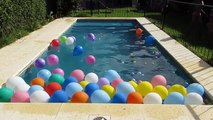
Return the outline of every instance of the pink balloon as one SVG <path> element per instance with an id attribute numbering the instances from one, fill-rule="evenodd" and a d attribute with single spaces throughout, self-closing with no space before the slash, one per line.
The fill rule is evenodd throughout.
<path id="1" fill-rule="evenodd" d="M 48 56 L 47 61 L 49 65 L 54 65 L 58 64 L 59 60 L 58 56 L 53 54 L 52 54 Z"/>
<path id="2" fill-rule="evenodd" d="M 121 82 L 123 82 L 123 79 L 119 78 L 118 78 L 114 80 L 113 81 L 111 84 L 115 89 L 117 85 Z"/>
<path id="3" fill-rule="evenodd" d="M 92 55 L 88 55 L 86 58 L 87 65 L 88 64 L 94 64 L 96 60 L 94 56 Z"/>
<path id="4" fill-rule="evenodd" d="M 11 98 L 11 102 L 30 102 L 30 98 L 28 93 L 23 91 L 19 91 L 15 92 Z"/>
<path id="5" fill-rule="evenodd" d="M 78 81 L 79 82 L 83 80 L 85 76 L 84 72 L 82 70 L 78 69 L 77 69 L 73 71 L 72 71 L 70 75 L 71 76 L 75 77 Z"/>
<path id="6" fill-rule="evenodd" d="M 64 76 L 64 72 L 63 69 L 59 68 L 57 68 L 53 70 L 52 74 L 59 74 L 63 76 Z"/>
<path id="7" fill-rule="evenodd" d="M 166 78 L 162 75 L 156 75 L 152 77 L 151 82 L 152 86 L 154 87 L 158 85 L 162 85 L 166 87 L 167 83 L 167 82 Z"/>
<path id="8" fill-rule="evenodd" d="M 138 84 L 140 84 L 142 81 L 143 80 L 138 80 Z"/>

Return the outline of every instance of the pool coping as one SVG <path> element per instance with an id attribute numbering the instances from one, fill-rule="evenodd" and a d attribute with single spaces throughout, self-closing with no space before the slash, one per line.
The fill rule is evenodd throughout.
<path id="1" fill-rule="evenodd" d="M 0 66 L 1 70 L 0 75 L 0 84 L 4 83 L 9 77 L 20 74 L 24 69 L 32 63 L 35 58 L 36 58 L 48 48 L 49 44 L 52 39 L 57 38 L 69 28 L 71 24 L 72 24 L 78 19 L 116 19 L 127 20 L 136 19 L 148 32 L 154 36 L 161 46 L 163 46 L 166 51 L 184 67 L 185 71 L 192 75 L 193 78 L 204 86 L 207 91 L 206 91 L 213 99 L 213 68 L 201 59 L 195 55 L 190 51 L 184 47 L 179 43 L 157 27 L 145 18 L 113 18 L 74 18 L 69 17 L 57 19 L 44 26 L 40 29 L 37 30 L 9 45 L 1 49 L 0 50 Z M 175 110 L 184 110 L 187 114 L 184 119 L 209 119 L 213 118 L 212 116 L 213 110 L 213 105 L 204 105 L 196 106 L 194 110 L 193 106 L 179 105 L 173 105 L 174 109 L 173 114 L 176 114 Z M 120 107 L 129 107 L 126 109 L 131 109 L 136 112 L 140 109 L 144 108 L 151 109 L 157 107 L 152 105 L 137 105 L 138 107 L 134 106 L 130 107 L 130 105 L 118 104 L 119 108 L 112 108 L 119 111 Z M 8 106 L 12 107 L 18 104 L 8 104 L 0 103 L 0 111 L 3 111 L 3 115 L 5 108 L 1 106 Z M 161 108 L 171 108 L 171 106 L 167 105 L 157 105 Z M 91 104 L 84 105 L 86 110 L 90 110 Z M 147 113 L 142 112 L 143 118 L 146 119 L 151 118 L 146 116 Z M 44 105 L 42 104 L 30 104 L 32 110 L 36 105 Z M 158 111 L 160 115 L 164 115 L 167 113 L 164 111 Z M 103 104 L 96 104 L 97 107 L 106 106 Z M 65 103 L 58 105 L 67 106 L 71 106 Z M 71 114 L 77 115 L 70 110 Z M 188 108 L 188 106 L 192 108 L 190 111 Z M 124 110 L 124 115 L 128 116 Z M 112 105 L 106 104 L 109 106 L 114 106 Z M 29 106 L 26 103 L 25 106 Z M 73 104 L 74 107 L 77 104 Z M 81 106 L 79 103 L 77 106 Z M 129 117 L 125 117 L 126 120 Z M 13 109 L 16 110 L 16 108 Z"/>

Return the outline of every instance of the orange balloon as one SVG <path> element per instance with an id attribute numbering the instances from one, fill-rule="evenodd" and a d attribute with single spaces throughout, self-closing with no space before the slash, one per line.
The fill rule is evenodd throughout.
<path id="1" fill-rule="evenodd" d="M 41 78 L 37 78 L 39 77 L 35 78 L 31 81 L 30 85 L 32 86 L 33 85 L 39 85 L 44 88 L 45 84 L 45 81 Z"/>
<path id="2" fill-rule="evenodd" d="M 136 30 L 136 34 L 137 36 L 141 36 L 143 31 L 141 28 L 137 28 Z"/>
<path id="3" fill-rule="evenodd" d="M 143 99 L 140 93 L 136 92 L 133 92 L 129 93 L 129 94 L 127 98 L 127 103 L 136 104 L 142 104 L 143 103 Z"/>
<path id="4" fill-rule="evenodd" d="M 89 97 L 85 92 L 81 91 L 77 92 L 72 96 L 71 101 L 73 103 L 87 103 L 89 98 Z"/>

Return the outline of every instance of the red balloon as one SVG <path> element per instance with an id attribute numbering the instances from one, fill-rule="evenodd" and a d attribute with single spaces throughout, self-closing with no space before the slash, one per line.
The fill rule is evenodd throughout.
<path id="1" fill-rule="evenodd" d="M 143 31 L 141 28 L 137 28 L 136 30 L 136 34 L 137 36 L 141 36 Z"/>
<path id="2" fill-rule="evenodd" d="M 60 46 L 60 41 L 57 39 L 53 39 L 51 43 L 53 47 L 57 47 Z"/>
<path id="3" fill-rule="evenodd" d="M 62 90 L 62 88 L 60 84 L 56 82 L 52 82 L 48 84 L 45 88 L 46 92 L 51 96 L 54 92 L 58 90 Z"/>

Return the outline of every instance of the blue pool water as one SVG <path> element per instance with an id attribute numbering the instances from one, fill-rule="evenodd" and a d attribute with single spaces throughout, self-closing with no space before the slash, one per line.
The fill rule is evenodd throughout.
<path id="1" fill-rule="evenodd" d="M 189 78 L 182 70 L 177 67 L 173 61 L 163 50 L 157 43 L 151 47 L 144 47 L 143 42 L 149 34 L 137 21 L 133 20 L 78 20 L 75 24 L 70 27 L 63 35 L 70 36 L 75 36 L 77 40 L 74 45 L 69 47 L 64 44 L 61 45 L 60 48 L 50 48 L 41 55 L 42 58 L 46 59 L 49 54 L 54 54 L 58 55 L 60 61 L 58 65 L 54 66 L 46 66 L 45 68 L 51 71 L 58 67 L 62 68 L 65 72 L 65 77 L 68 77 L 73 70 L 78 69 L 82 69 L 85 74 L 92 72 L 96 73 L 99 77 L 103 77 L 104 72 L 110 69 L 115 69 L 126 82 L 132 79 L 139 80 L 151 80 L 153 75 L 160 74 L 165 76 L 169 85 L 177 84 L 184 84 L 184 82 L 189 80 Z M 27 71 L 21 75 L 28 83 L 37 76 L 37 71 L 42 70 L 35 67 L 31 67 L 26 70 Z M 84 49 L 84 53 L 79 56 L 72 56 L 74 46 L 81 45 Z M 96 58 L 96 63 L 93 65 L 88 65 L 85 61 L 86 56 L 90 54 L 94 55 Z M 139 27 L 142 28 L 144 34 L 141 38 L 137 38 L 135 34 L 135 29 Z M 96 40 L 92 42 L 87 39 L 87 33 L 94 33 L 96 37 Z M 153 52 L 161 52 L 161 56 L 156 57 Z"/>

